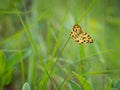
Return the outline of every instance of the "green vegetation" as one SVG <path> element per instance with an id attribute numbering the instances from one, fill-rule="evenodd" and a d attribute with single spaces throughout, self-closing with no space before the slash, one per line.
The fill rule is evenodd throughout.
<path id="1" fill-rule="evenodd" d="M 2 0 L 0 4 L 0 90 L 120 90 L 120 63 L 119 58 L 120 52 L 119 43 L 120 45 L 119 39 L 120 35 L 120 18 L 119 5 L 120 1 L 118 0 L 64 0 L 66 1 L 60 0 L 12 0 L 14 1 L 6 0 Z M 74 24 L 79 24 L 83 29 L 86 32 L 94 39 L 94 43 L 90 44 L 85 44 L 81 45 L 77 44 L 74 40 L 69 37 L 70 33 Z"/>

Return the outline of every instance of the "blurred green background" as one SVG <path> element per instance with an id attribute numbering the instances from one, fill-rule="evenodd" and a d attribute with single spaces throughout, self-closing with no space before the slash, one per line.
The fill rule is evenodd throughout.
<path id="1" fill-rule="evenodd" d="M 120 63 L 119 59 L 120 53 L 120 44 L 119 40 L 120 36 L 120 0 L 1 0 L 0 3 L 0 90 L 120 90 Z M 90 44 L 86 44 L 80 45 L 76 43 L 73 39 L 69 38 L 70 33 L 72 30 L 72 26 L 76 23 L 80 25 L 83 29 L 86 32 L 94 39 L 94 43 Z"/>

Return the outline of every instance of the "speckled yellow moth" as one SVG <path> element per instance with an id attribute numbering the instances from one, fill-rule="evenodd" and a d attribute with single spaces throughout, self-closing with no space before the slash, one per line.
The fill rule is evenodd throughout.
<path id="1" fill-rule="evenodd" d="M 71 36 L 74 40 L 75 39 L 76 42 L 81 45 L 81 44 L 88 43 L 93 43 L 93 39 L 85 32 L 83 31 L 81 27 L 77 24 L 75 24 L 72 29 L 74 30 L 70 33 L 70 38 Z"/>

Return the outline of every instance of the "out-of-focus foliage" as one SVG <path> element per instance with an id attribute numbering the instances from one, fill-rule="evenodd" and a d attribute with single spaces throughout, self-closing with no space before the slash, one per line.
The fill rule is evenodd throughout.
<path id="1" fill-rule="evenodd" d="M 86 89 L 93 90 L 116 90 L 120 88 L 120 63 L 119 59 L 120 51 L 119 44 L 120 44 L 119 40 L 120 36 L 120 14 L 119 10 L 120 8 L 120 0 L 1 0 L 0 3 L 0 90 L 21 90 L 21 89 L 25 90 L 26 88 L 29 90 L 58 90 L 56 89 L 67 90 L 81 89 L 88 90 Z M 94 44 L 89 44 L 79 45 L 73 40 L 68 36 L 72 30 L 72 26 L 77 23 L 80 25 L 84 31 L 88 33 L 94 40 Z"/>

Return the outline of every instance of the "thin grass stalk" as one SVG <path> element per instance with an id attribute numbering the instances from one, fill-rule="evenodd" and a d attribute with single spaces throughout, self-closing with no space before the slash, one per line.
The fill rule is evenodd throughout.
<path id="1" fill-rule="evenodd" d="M 70 36 L 65 43 L 64 45 L 57 58 L 55 61 L 55 62 L 51 70 L 51 74 L 53 72 L 56 66 L 57 62 L 58 62 L 60 57 L 62 54 L 62 53 L 66 46 L 70 38 Z"/>
<path id="2" fill-rule="evenodd" d="M 80 24 L 87 15 L 88 14 L 90 10 L 93 6 L 96 0 L 93 0 L 85 12 L 86 13 L 83 13 L 81 17 L 78 21 L 78 24 Z"/>
<path id="3" fill-rule="evenodd" d="M 67 17 L 68 10 L 67 8 L 62 22 L 62 27 L 61 25 L 60 31 L 58 35 L 58 39 L 55 45 L 55 48 L 54 48 L 51 56 L 49 61 L 51 62 L 48 62 L 48 66 L 52 66 L 51 65 L 53 61 L 52 61 L 55 55 L 55 54 L 57 51 L 59 47 L 60 43 L 61 36 L 63 31 L 63 27 L 66 19 Z"/>
<path id="4" fill-rule="evenodd" d="M 22 54 L 21 50 L 19 51 L 20 57 L 21 68 L 22 78 L 22 86 L 25 82 L 25 75 L 24 64 L 22 56 Z"/>
<path id="5" fill-rule="evenodd" d="M 19 12 L 18 15 L 18 16 L 22 24 L 27 35 L 29 40 L 31 43 L 34 50 L 40 61 L 44 69 L 51 81 L 52 83 L 52 78 L 51 78 L 45 65 L 43 60 L 42 59 L 42 58 L 39 54 L 39 52 L 35 44 L 34 43 L 34 42 L 29 32 L 28 33 L 29 27 L 26 27 L 20 15 L 19 16 Z M 17 7 L 16 10 L 18 12 Z"/>

